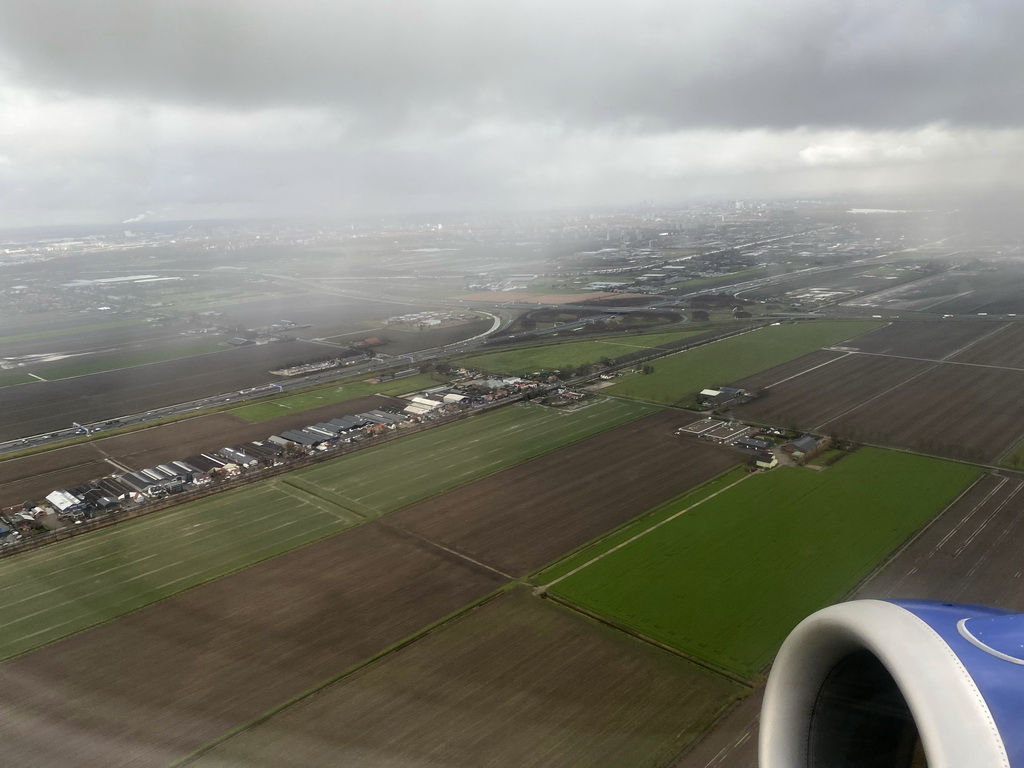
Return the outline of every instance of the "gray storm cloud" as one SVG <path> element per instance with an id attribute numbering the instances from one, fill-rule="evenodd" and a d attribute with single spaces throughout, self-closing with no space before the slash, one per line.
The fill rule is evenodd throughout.
<path id="1" fill-rule="evenodd" d="M 612 203 L 654 197 L 680 199 L 702 193 L 742 195 L 934 185 L 937 178 L 978 185 L 1010 180 L 1020 169 L 1024 104 L 1024 49 L 1015 38 L 1024 25 L 1024 4 L 1002 0 L 859 1 L 777 0 L 574 2 L 439 0 L 358 2 L 237 0 L 94 0 L 0 1 L 0 183 L 0 200 L 24 211 L 61 210 L 122 221 L 142 210 L 285 212 L 444 206 Z"/>
<path id="2" fill-rule="evenodd" d="M 7 61 L 25 83 L 78 93 L 253 108 L 271 105 L 327 106 L 362 117 L 470 118 L 481 115 L 565 120 L 575 124 L 635 122 L 660 128 L 829 126 L 908 127 L 938 121 L 975 126 L 1017 125 L 1024 114 L 1024 49 L 1017 40 L 1024 23 L 1024 5 L 1017 2 L 931 0 L 836 2 L 805 0 L 694 2 L 637 0 L 617 3 L 463 0 L 387 2 L 287 2 L 259 0 L 177 0 L 171 3 L 151 0 L 39 0 L 0 4 L 0 41 Z"/>

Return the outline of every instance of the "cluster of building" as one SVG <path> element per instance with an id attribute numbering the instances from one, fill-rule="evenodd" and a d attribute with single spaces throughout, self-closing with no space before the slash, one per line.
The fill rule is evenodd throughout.
<path id="1" fill-rule="evenodd" d="M 753 469 L 763 470 L 772 469 L 780 464 L 776 449 L 796 462 L 801 462 L 815 455 L 827 446 L 827 441 L 810 435 L 802 435 L 785 443 L 780 441 L 788 436 L 785 430 L 775 427 L 756 428 L 737 422 L 729 422 L 710 418 L 706 418 L 691 423 L 677 429 L 677 434 L 689 434 L 714 442 L 727 445 L 751 455 L 746 464 Z"/>
<path id="2" fill-rule="evenodd" d="M 741 388 L 726 386 L 721 386 L 714 388 L 708 388 L 701 390 L 697 399 L 700 404 L 709 408 L 723 408 L 748 402 L 754 398 L 754 394 Z"/>
<path id="3" fill-rule="evenodd" d="M 306 375 L 343 366 L 352 365 L 367 359 L 367 352 L 354 352 L 350 354 L 328 359 L 294 365 L 269 371 L 273 375 L 289 377 Z"/>
<path id="4" fill-rule="evenodd" d="M 261 440 L 247 442 L 201 453 L 136 471 L 126 471 L 94 480 L 77 487 L 57 489 L 47 495 L 44 502 L 27 502 L 20 508 L 5 510 L 0 525 L 0 543 L 8 544 L 20 540 L 20 534 L 37 528 L 58 529 L 70 523 L 81 523 L 112 511 L 127 503 L 141 503 L 205 485 L 215 480 L 235 477 L 247 471 L 280 465 L 291 458 L 315 452 L 328 451 L 338 446 L 381 434 L 414 422 L 410 415 L 377 409 L 368 412 L 344 416 L 298 429 L 284 431 Z"/>
<path id="5" fill-rule="evenodd" d="M 534 391 L 543 386 L 538 382 L 517 377 L 489 378 L 469 369 L 457 369 L 456 382 L 423 390 L 406 398 L 408 403 L 401 412 L 376 409 L 273 434 L 264 439 L 246 442 L 200 453 L 139 470 L 116 473 L 75 487 L 55 489 L 40 502 L 27 502 L 21 506 L 0 511 L 0 546 L 20 541 L 21 534 L 34 529 L 54 530 L 96 518 L 128 504 L 137 504 L 172 495 L 259 469 L 278 466 L 299 456 L 332 450 L 339 446 L 454 413 L 472 405 L 480 405 Z M 411 369 L 393 376 L 410 375 L 419 371 Z"/>
<path id="6" fill-rule="evenodd" d="M 460 325 L 479 319 L 476 315 L 470 313 L 431 310 L 386 318 L 385 324 L 391 326 L 404 326 L 421 330 L 426 329 L 442 328 Z"/>

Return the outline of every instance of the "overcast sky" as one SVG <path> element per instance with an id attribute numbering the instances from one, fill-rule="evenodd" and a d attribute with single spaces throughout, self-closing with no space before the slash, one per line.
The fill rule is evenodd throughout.
<path id="1" fill-rule="evenodd" d="M 1016 0 L 438 0 L 0 0 L 0 225 L 122 221 L 138 217 L 173 219 L 308 213 L 333 215 L 629 204 L 648 199 L 664 205 L 704 197 L 744 198 L 886 191 L 997 190 L 1019 185 L 1024 167 L 1024 3 Z"/>

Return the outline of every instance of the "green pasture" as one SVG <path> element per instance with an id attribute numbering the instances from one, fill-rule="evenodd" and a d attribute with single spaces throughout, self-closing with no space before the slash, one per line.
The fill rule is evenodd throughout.
<path id="1" fill-rule="evenodd" d="M 880 327 L 881 323 L 866 321 L 814 321 L 805 323 L 771 326 L 652 361 L 654 372 L 649 374 L 633 374 L 608 389 L 607 393 L 668 405 L 692 403 L 700 389 L 728 384 L 824 347 L 828 347 Z"/>
<path id="2" fill-rule="evenodd" d="M 768 663 L 789 631 L 806 615 L 840 599 L 897 546 L 955 498 L 979 475 L 977 468 L 905 453 L 863 448 L 822 473 L 790 466 L 747 477 L 712 498 L 706 486 L 671 503 L 638 523 L 632 534 L 649 532 L 617 549 L 612 548 L 630 538 L 629 531 L 619 531 L 617 542 L 602 541 L 595 550 L 581 552 L 535 579 L 553 594 L 687 653 L 750 679 Z M 684 509 L 685 513 L 654 527 Z"/>
<path id="3" fill-rule="evenodd" d="M 354 508 L 373 514 L 382 514 L 434 495 L 648 414 L 655 410 L 649 406 L 618 400 L 597 400 L 575 409 L 563 410 L 530 404 L 513 405 L 484 416 L 475 417 L 405 437 L 399 440 L 297 471 L 294 476 L 336 495 Z"/>
<path id="4" fill-rule="evenodd" d="M 22 384 L 31 383 L 39 380 L 25 373 L 5 373 L 0 375 L 0 388 Z"/>
<path id="5" fill-rule="evenodd" d="M 1010 468 L 1019 470 L 1024 468 L 1024 443 L 1021 443 L 1011 450 L 1011 452 L 1001 461 L 1002 465 Z"/>
<path id="6" fill-rule="evenodd" d="M 640 517 L 572 553 L 534 575 L 530 580 L 539 585 L 545 585 L 564 578 L 570 573 L 605 555 L 609 551 L 620 546 L 684 509 L 700 504 L 747 476 L 744 467 L 736 467 L 689 491 L 685 495 L 657 507 Z"/>
<path id="7" fill-rule="evenodd" d="M 625 335 L 597 340 L 573 341 L 524 349 L 511 350 L 474 356 L 461 361 L 465 365 L 498 374 L 512 374 L 521 375 L 544 370 L 556 370 L 601 362 L 605 358 L 612 359 L 622 355 L 636 352 L 700 333 L 706 330 L 702 328 L 682 331 L 635 335 Z"/>
<path id="8" fill-rule="evenodd" d="M 444 382 L 429 375 L 419 374 L 379 384 L 363 381 L 340 384 L 244 406 L 230 410 L 230 414 L 251 422 L 261 422 L 281 416 L 291 412 L 310 410 L 322 406 L 376 394 L 397 395 L 437 386 Z"/>
<path id="9" fill-rule="evenodd" d="M 0 561 L 0 659 L 19 654 L 267 558 L 278 555 L 362 521 L 361 515 L 279 481 L 267 481 L 184 505 Z"/>

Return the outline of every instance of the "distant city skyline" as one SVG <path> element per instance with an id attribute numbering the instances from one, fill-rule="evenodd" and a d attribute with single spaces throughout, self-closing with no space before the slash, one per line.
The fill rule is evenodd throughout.
<path id="1" fill-rule="evenodd" d="M 1024 52 L 1016 42 L 1024 7 L 1007 1 L 821 3 L 817 0 L 686 2 L 651 0 L 611 4 L 438 0 L 371 3 L 202 2 L 16 0 L 0 3 L 0 227 L 280 216 L 410 215 L 435 211 L 529 210 L 614 205 L 653 199 L 666 206 L 697 199 L 890 194 L 989 194 L 1019 190 L 1024 165 Z"/>

